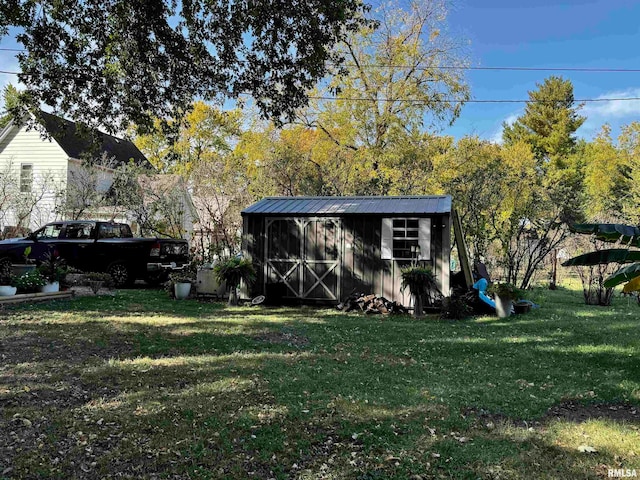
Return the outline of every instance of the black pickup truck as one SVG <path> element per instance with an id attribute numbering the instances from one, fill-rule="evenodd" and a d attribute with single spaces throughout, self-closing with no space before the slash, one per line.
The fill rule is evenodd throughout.
<path id="1" fill-rule="evenodd" d="M 160 283 L 171 270 L 182 270 L 189 262 L 188 244 L 186 240 L 158 238 L 135 238 L 128 224 L 96 221 L 64 221 L 50 223 L 23 238 L 18 238 L 0 241 L 0 272 L 10 264 L 24 263 L 24 255 L 26 247 L 32 247 L 29 257 L 38 263 L 43 260 L 46 252 L 54 252 L 64 258 L 69 266 L 88 272 L 101 272 L 110 273 L 117 287 L 133 283 L 137 279 L 142 279 L 150 283 Z"/>

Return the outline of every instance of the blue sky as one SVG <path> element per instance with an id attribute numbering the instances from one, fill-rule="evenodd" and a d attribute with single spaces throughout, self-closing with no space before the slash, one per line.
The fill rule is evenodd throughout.
<path id="1" fill-rule="evenodd" d="M 629 0 L 577 0 L 562 2 L 547 0 L 530 0 L 525 3 L 517 0 L 457 0 L 452 9 L 448 20 L 451 34 L 469 39 L 472 66 L 499 67 L 506 66 L 556 68 L 566 67 L 619 68 L 640 69 L 640 2 Z M 603 98 L 640 97 L 640 73 L 525 72 L 509 71 L 469 71 L 467 76 L 474 99 L 527 99 L 527 93 L 551 74 L 558 74 L 573 81 L 576 98 Z M 477 104 L 469 103 L 463 109 L 460 117 L 453 126 L 445 129 L 443 133 L 455 136 L 474 135 L 489 139 L 499 139 L 502 121 L 513 121 L 523 110 L 524 104 Z M 578 133 L 585 138 L 592 138 L 606 121 L 612 125 L 615 136 L 620 126 L 640 119 L 640 101 L 587 104 L 582 112 L 589 118 Z M 18 70 L 15 53 L 0 50 L 0 70 Z M 0 48 L 16 48 L 12 38 L 6 36 L 0 44 Z M 10 81 L 15 81 L 15 76 L 0 74 L 0 88 Z"/>
<path id="2" fill-rule="evenodd" d="M 450 13 L 449 24 L 452 35 L 462 35 L 470 41 L 471 59 L 474 66 L 507 66 L 552 68 L 573 67 L 640 69 L 640 2 L 627 0 L 577 0 L 562 2 L 547 0 L 537 0 L 524 2 L 499 0 L 460 0 Z M 572 80 L 576 99 L 603 98 L 640 97 L 640 73 L 525 72 L 509 71 L 469 71 L 468 77 L 473 97 L 477 99 L 527 99 L 527 93 L 552 73 Z M 523 104 L 467 104 L 455 124 L 443 132 L 458 137 L 469 134 L 474 134 L 484 138 L 499 138 L 503 121 L 514 120 L 523 110 Z M 620 126 L 640 118 L 640 101 L 586 104 L 583 113 L 589 118 L 578 133 L 585 138 L 592 138 L 605 122 L 610 123 L 616 135 Z"/>

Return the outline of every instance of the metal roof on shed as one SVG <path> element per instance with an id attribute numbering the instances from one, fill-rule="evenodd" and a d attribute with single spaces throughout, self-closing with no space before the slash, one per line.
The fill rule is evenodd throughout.
<path id="1" fill-rule="evenodd" d="M 241 214 L 257 214 L 279 216 L 321 216 L 360 215 L 364 214 L 375 215 L 379 214 L 388 215 L 409 215 L 442 214 L 451 212 L 451 197 L 447 195 L 441 196 L 361 196 L 339 197 L 324 196 L 316 197 L 267 197 L 243 210 Z"/>

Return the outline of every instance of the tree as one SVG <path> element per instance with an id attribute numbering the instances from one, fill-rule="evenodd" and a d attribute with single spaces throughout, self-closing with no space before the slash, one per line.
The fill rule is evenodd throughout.
<path id="1" fill-rule="evenodd" d="M 210 100 L 251 94 L 262 113 L 277 119 L 287 116 L 306 102 L 306 93 L 327 71 L 328 63 L 341 64 L 341 54 L 333 48 L 350 32 L 369 22 L 363 18 L 367 8 L 358 0 L 307 0 L 277 1 L 257 0 L 252 2 L 195 0 L 179 2 L 165 0 L 138 2 L 123 0 L 42 1 L 6 0 L 0 4 L 0 39 L 15 28 L 16 38 L 27 51 L 18 55 L 21 72 L 18 79 L 26 85 L 31 107 L 44 104 L 75 119 L 91 124 L 101 123 L 113 130 L 126 128 L 131 121 L 143 129 L 151 129 L 154 118 L 174 118 L 186 110 L 195 97 Z"/>
<path id="2" fill-rule="evenodd" d="M 582 184 L 584 173 L 581 160 L 576 154 L 579 146 L 575 133 L 586 119 L 578 114 L 581 105 L 575 105 L 572 82 L 561 77 L 551 76 L 538 85 L 536 90 L 529 92 L 529 100 L 522 115 L 511 125 L 504 125 L 503 138 L 506 147 L 523 141 L 530 146 L 536 161 L 535 172 L 529 179 L 536 187 L 534 209 L 529 210 L 528 215 L 520 219 L 522 225 L 527 225 L 527 229 L 522 229 L 518 249 L 514 254 L 520 257 L 522 248 L 526 250 L 521 267 L 525 270 L 515 275 L 522 274 L 521 287 L 525 288 L 533 278 L 534 273 L 548 255 L 553 253 L 568 235 L 566 225 L 580 220 L 583 214 Z M 555 278 L 551 278 L 550 286 L 555 289 Z"/>
<path id="3" fill-rule="evenodd" d="M 464 102 L 469 98 L 469 91 L 464 79 L 462 69 L 439 68 L 443 66 L 466 66 L 464 46 L 446 33 L 447 0 L 415 0 L 405 10 L 384 5 L 377 11 L 378 29 L 366 27 L 349 35 L 341 47 L 348 70 L 333 77 L 325 89 L 318 90 L 310 107 L 299 112 L 300 121 L 307 127 L 319 130 L 341 150 L 346 150 L 357 164 L 354 170 L 358 180 L 352 193 L 385 194 L 403 189 L 395 186 L 397 180 L 403 181 L 417 169 L 429 170 L 429 160 L 418 153 L 430 138 L 426 133 L 432 133 L 444 124 L 450 124 L 456 119 Z M 326 95 L 332 95 L 335 99 L 327 100 Z"/>
<path id="4" fill-rule="evenodd" d="M 593 141 L 586 144 L 583 155 L 585 166 L 585 178 L 584 182 L 586 201 L 586 216 L 594 221 L 615 220 L 618 215 L 617 221 L 623 220 L 618 216 L 623 215 L 623 206 L 627 203 L 626 199 L 630 186 L 629 178 L 630 170 L 629 164 L 630 158 L 622 153 L 613 143 L 611 136 L 611 129 L 608 125 L 604 125 L 601 131 Z"/>
<path id="5" fill-rule="evenodd" d="M 4 88 L 2 92 L 3 100 L 3 107 L 2 112 L 0 115 L 0 129 L 4 128 L 10 121 L 12 117 L 11 111 L 12 111 L 17 107 L 19 102 L 20 94 L 16 87 L 11 84 L 7 84 Z"/>
<path id="6" fill-rule="evenodd" d="M 84 218 L 88 215 L 95 215 L 101 207 L 112 206 L 109 189 L 112 178 L 112 172 L 118 167 L 114 158 L 109 158 L 105 152 L 101 157 L 94 159 L 90 157 L 84 159 L 80 165 L 71 164 L 67 177 L 66 189 L 59 191 L 56 212 L 60 217 L 69 220 L 78 220 Z"/>
<path id="7" fill-rule="evenodd" d="M 162 119 L 154 119 L 155 127 L 151 133 L 135 136 L 134 143 L 141 150 L 152 165 L 160 172 L 188 175 L 194 165 L 230 152 L 233 144 L 240 135 L 242 118 L 240 110 L 224 111 L 200 101 L 196 101 L 184 117 L 166 120 L 175 134 L 168 136 L 161 128 Z"/>
<path id="8" fill-rule="evenodd" d="M 623 217 L 626 222 L 640 226 L 640 122 L 632 122 L 631 124 L 624 126 L 618 140 L 620 151 L 623 158 L 623 165 L 626 170 L 626 184 L 619 192 Z"/>
<path id="9" fill-rule="evenodd" d="M 525 108 L 525 113 L 518 118 L 512 125 L 504 124 L 503 135 L 504 143 L 508 145 L 520 141 L 525 141 L 531 145 L 536 158 L 541 165 L 553 162 L 562 166 L 562 161 L 574 152 L 577 143 L 575 132 L 584 122 L 586 118 L 578 114 L 581 105 L 575 105 L 573 90 L 573 86 L 570 80 L 565 80 L 561 77 L 551 76 L 541 84 L 537 84 L 537 89 L 529 92 L 529 101 Z"/>

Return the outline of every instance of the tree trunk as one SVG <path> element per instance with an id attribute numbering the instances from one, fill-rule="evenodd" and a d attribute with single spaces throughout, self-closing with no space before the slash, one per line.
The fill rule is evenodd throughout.
<path id="1" fill-rule="evenodd" d="M 558 253 L 557 249 L 553 249 L 551 253 L 552 257 L 551 270 L 551 276 L 549 288 L 551 290 L 556 290 L 557 288 L 557 259 L 558 261 L 557 254 Z"/>

